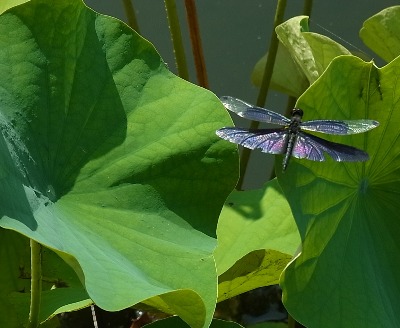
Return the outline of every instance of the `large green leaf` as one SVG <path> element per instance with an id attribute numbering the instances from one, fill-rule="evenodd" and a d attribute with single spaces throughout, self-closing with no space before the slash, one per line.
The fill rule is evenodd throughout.
<path id="1" fill-rule="evenodd" d="M 0 226 L 17 231 L 64 255 L 81 277 L 90 296 L 99 306 L 108 310 L 118 310 L 156 296 L 194 327 L 206 327 L 211 319 L 216 300 L 217 282 L 213 253 L 216 244 L 215 233 L 217 218 L 225 198 L 235 183 L 237 171 L 236 149 L 215 137 L 215 130 L 230 123 L 229 117 L 216 97 L 210 93 L 178 78 L 169 72 L 153 47 L 120 21 L 94 13 L 78 0 L 59 1 L 33 0 L 0 15 L 0 99 L 2 140 L 0 144 L 1 167 L 0 172 Z"/>
<path id="2" fill-rule="evenodd" d="M 382 58 L 388 62 L 397 57 L 400 53 L 400 27 L 399 23 L 400 15 L 400 6 L 393 7 L 387 8 L 376 14 L 365 21 L 361 30 L 360 31 L 360 36 L 364 43 Z"/>
<path id="3" fill-rule="evenodd" d="M 399 176 L 400 160 L 399 128 L 400 116 L 400 87 L 396 79 L 400 71 L 400 60 L 395 60 L 382 69 L 351 56 L 343 56 L 334 60 L 322 76 L 299 100 L 297 105 L 304 110 L 306 120 L 315 118 L 352 119 L 370 118 L 380 121 L 380 126 L 374 130 L 364 134 L 345 137 L 326 136 L 327 139 L 352 145 L 365 150 L 370 154 L 370 160 L 362 163 L 340 163 L 329 159 L 324 163 L 293 159 L 284 175 L 278 170 L 278 179 L 288 199 L 303 241 L 302 253 L 286 269 L 281 280 L 284 304 L 293 317 L 308 327 L 400 327 L 398 316 L 400 305 L 398 295 L 400 288 L 400 263 L 395 256 L 400 250 L 399 234 L 400 228 L 398 199 L 400 192 Z M 279 157 L 277 165 L 281 163 Z"/>
<path id="4" fill-rule="evenodd" d="M 300 243 L 300 238 L 287 201 L 283 195 L 280 187 L 275 179 L 267 183 L 262 189 L 245 191 L 235 191 L 229 196 L 221 213 L 217 231 L 218 239 L 218 246 L 215 251 L 215 257 L 219 276 L 218 299 L 220 301 L 259 287 L 278 283 L 280 274 L 295 252 Z"/>

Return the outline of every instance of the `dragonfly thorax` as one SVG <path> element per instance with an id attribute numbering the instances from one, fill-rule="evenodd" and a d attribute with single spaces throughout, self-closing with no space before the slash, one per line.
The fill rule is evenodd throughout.
<path id="1" fill-rule="evenodd" d="M 288 127 L 290 135 L 291 134 L 297 134 L 300 129 L 300 125 L 302 121 L 303 112 L 301 109 L 295 108 L 292 111 L 292 117 L 291 122 Z"/>
<path id="2" fill-rule="evenodd" d="M 298 116 L 299 118 L 300 116 L 300 120 L 302 118 L 304 113 L 302 109 L 297 108 L 293 108 L 295 109 L 292 109 L 292 117 Z"/>

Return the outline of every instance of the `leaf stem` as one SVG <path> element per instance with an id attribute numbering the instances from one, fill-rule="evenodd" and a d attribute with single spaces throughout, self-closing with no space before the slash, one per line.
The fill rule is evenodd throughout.
<path id="1" fill-rule="evenodd" d="M 292 115 L 292 111 L 296 104 L 297 100 L 297 98 L 292 96 L 288 96 L 286 109 L 285 114 L 286 112 L 286 116 L 290 116 Z"/>
<path id="2" fill-rule="evenodd" d="M 288 328 L 295 328 L 296 324 L 296 322 L 290 314 L 288 314 Z"/>
<path id="3" fill-rule="evenodd" d="M 256 104 L 261 107 L 265 106 L 267 96 L 271 80 L 277 52 L 279 43 L 275 30 L 276 27 L 283 22 L 284 14 L 286 6 L 287 0 L 278 0 L 274 20 L 273 29 L 271 35 L 268 51 L 267 61 L 265 67 L 263 77 Z M 237 185 L 238 190 L 242 189 L 244 177 L 245 175 L 250 157 L 251 149 L 244 148 L 241 155 L 240 164 L 240 176 Z M 250 125 L 250 129 L 256 129 L 260 123 L 256 121 L 252 121 Z"/>
<path id="4" fill-rule="evenodd" d="M 187 66 L 185 53 L 182 39 L 181 30 L 178 16 L 176 8 L 176 4 L 175 0 L 164 0 L 165 5 L 171 37 L 173 45 L 176 64 L 178 75 L 185 80 L 189 80 L 189 75 Z"/>
<path id="5" fill-rule="evenodd" d="M 128 21 L 128 25 L 138 33 L 140 33 L 139 27 L 138 24 L 136 17 L 134 8 L 133 4 L 131 0 L 122 0 L 123 2 L 124 7 L 125 11 Z"/>
<path id="6" fill-rule="evenodd" d="M 34 240 L 30 238 L 31 256 L 31 295 L 30 312 L 29 317 L 28 328 L 34 328 L 38 327 L 39 323 L 39 315 L 41 300 L 42 283 L 41 260 L 41 245 Z"/>
<path id="7" fill-rule="evenodd" d="M 309 16 L 311 15 L 311 12 L 313 4 L 313 0 L 305 0 L 304 2 L 303 13 L 304 15 Z"/>
<path id="8" fill-rule="evenodd" d="M 283 21 L 287 0 L 278 0 L 274 21 L 273 28 L 270 39 L 269 49 L 268 53 L 267 60 L 265 67 L 262 81 L 257 100 L 257 106 L 264 106 L 266 101 L 267 96 L 271 80 L 274 66 L 277 52 L 279 43 L 275 30 L 277 26 L 281 24 Z"/>
<path id="9" fill-rule="evenodd" d="M 188 24 L 189 29 L 193 55 L 195 64 L 197 80 L 199 85 L 205 88 L 209 88 L 208 79 L 206 69 L 205 61 L 202 47 L 199 24 L 198 21 L 196 6 L 194 0 L 185 0 L 185 4 Z"/>

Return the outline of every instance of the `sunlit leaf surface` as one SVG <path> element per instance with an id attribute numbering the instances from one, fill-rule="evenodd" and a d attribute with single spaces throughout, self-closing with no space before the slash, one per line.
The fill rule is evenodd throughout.
<path id="1" fill-rule="evenodd" d="M 381 122 L 379 127 L 365 134 L 342 137 L 323 136 L 335 141 L 348 144 L 367 151 L 371 160 L 361 163 L 341 163 L 330 160 L 320 163 L 293 159 L 286 173 L 277 170 L 279 181 L 289 201 L 303 241 L 302 253 L 288 266 L 281 280 L 284 304 L 293 317 L 308 327 L 395 327 L 399 325 L 398 314 L 400 307 L 398 295 L 400 288 L 400 262 L 393 257 L 400 249 L 399 195 L 400 159 L 399 129 L 400 115 L 400 87 L 397 80 L 400 70 L 400 60 L 395 60 L 382 69 L 351 56 L 344 56 L 334 60 L 322 77 L 299 99 L 297 106 L 303 109 L 307 120 L 319 118 L 352 119 L 370 118 Z"/>
<path id="2" fill-rule="evenodd" d="M 382 58 L 388 62 L 400 55 L 400 25 L 398 24 L 400 17 L 400 6 L 393 6 L 395 7 L 390 7 L 383 10 L 365 21 L 361 30 L 360 31 L 360 36 L 366 45 Z"/>

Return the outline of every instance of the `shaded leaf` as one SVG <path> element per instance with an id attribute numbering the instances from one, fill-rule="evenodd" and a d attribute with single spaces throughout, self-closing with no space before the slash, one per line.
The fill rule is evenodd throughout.
<path id="1" fill-rule="evenodd" d="M 28 312 L 26 312 L 26 317 L 21 316 L 19 306 L 9 298 L 12 293 L 20 293 L 29 292 L 30 286 L 29 274 L 25 278 L 25 267 L 29 268 L 30 264 L 29 259 L 30 259 L 29 244 L 28 240 L 19 235 L 14 232 L 3 229 L 0 229 L 0 263 L 3 265 L 0 265 L 0 326 L 13 328 L 22 327 L 26 321 Z M 29 307 L 24 309 L 29 311 Z"/>
<path id="2" fill-rule="evenodd" d="M 177 328 L 185 328 L 189 327 L 187 324 L 178 317 L 171 317 L 165 319 L 159 320 L 155 322 L 145 326 L 145 327 L 152 328 L 168 328 L 172 327 Z M 210 328 L 236 328 L 243 327 L 239 324 L 234 322 L 230 322 L 222 320 L 217 319 L 213 319 L 210 325 Z"/>
<path id="3" fill-rule="evenodd" d="M 244 191 L 234 191 L 228 198 L 221 214 L 217 229 L 218 239 L 218 246 L 215 252 L 215 256 L 219 277 L 218 302 L 253 289 L 260 287 L 278 283 L 279 276 L 284 268 L 291 259 L 300 242 L 299 235 L 286 200 L 283 196 L 276 179 L 267 183 L 263 189 Z"/>
<path id="4" fill-rule="evenodd" d="M 263 322 L 265 323 L 254 324 L 256 325 L 252 325 L 246 326 L 249 328 L 287 328 L 288 326 L 288 324 L 287 323 L 279 322 Z"/>
<path id="5" fill-rule="evenodd" d="M 1 254 L 2 254 L 0 270 L 0 293 L 1 297 L 0 316 L 0 321 L 1 327 L 21 327 L 27 320 L 29 312 L 30 294 L 30 259 L 29 240 L 26 238 L 12 231 L 4 229 L 0 229 Z M 66 264 L 56 255 L 48 249 L 43 249 L 42 253 L 43 265 L 42 271 L 43 281 L 43 291 L 41 305 L 40 321 L 42 322 L 58 313 L 79 309 L 91 303 L 91 301 L 71 268 Z M 55 326 L 49 323 L 45 326 Z M 54 320 L 55 324 L 59 320 Z"/>
<path id="6" fill-rule="evenodd" d="M 231 298 L 235 296 L 260 287 L 267 286 L 279 283 L 279 277 L 286 266 L 292 258 L 293 256 L 272 250 L 258 250 L 248 254 L 238 261 L 227 271 L 219 277 L 218 294 L 218 302 Z"/>
<path id="7" fill-rule="evenodd" d="M 221 213 L 217 228 L 218 242 L 218 246 L 215 251 L 215 257 L 219 276 L 225 272 L 246 255 L 256 250 L 273 250 L 291 255 L 295 252 L 300 242 L 299 235 L 288 204 L 276 179 L 265 184 L 262 189 L 243 191 L 234 191 L 227 199 L 224 207 Z"/>

